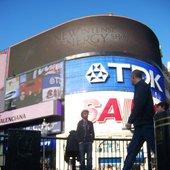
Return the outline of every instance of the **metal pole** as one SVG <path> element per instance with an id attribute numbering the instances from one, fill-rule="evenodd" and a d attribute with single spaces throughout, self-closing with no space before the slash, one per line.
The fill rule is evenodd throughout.
<path id="1" fill-rule="evenodd" d="M 46 139 L 43 139 L 43 170 L 45 170 L 45 143 L 44 140 Z"/>
<path id="2" fill-rule="evenodd" d="M 147 143 L 147 150 L 148 164 L 148 170 L 152 170 L 151 167 L 151 151 Z"/>

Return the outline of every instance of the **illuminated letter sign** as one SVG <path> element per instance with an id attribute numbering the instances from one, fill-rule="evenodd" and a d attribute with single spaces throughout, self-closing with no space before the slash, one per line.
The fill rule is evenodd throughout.
<path id="1" fill-rule="evenodd" d="M 100 122 L 102 122 L 106 120 L 104 119 L 113 118 L 117 121 L 121 121 L 122 119 L 120 114 L 119 105 L 118 107 L 117 99 L 110 99 L 105 107 L 98 120 Z"/>

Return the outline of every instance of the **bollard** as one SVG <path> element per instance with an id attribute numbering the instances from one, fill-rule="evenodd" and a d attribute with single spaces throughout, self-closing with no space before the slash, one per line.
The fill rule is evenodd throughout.
<path id="1" fill-rule="evenodd" d="M 170 111 L 166 111 L 164 112 L 163 112 L 155 114 L 154 121 L 155 132 L 155 136 L 156 154 L 156 165 L 158 170 L 170 170 Z"/>

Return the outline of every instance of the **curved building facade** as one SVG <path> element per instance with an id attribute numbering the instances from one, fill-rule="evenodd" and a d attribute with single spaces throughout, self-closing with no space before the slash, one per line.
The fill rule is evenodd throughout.
<path id="1" fill-rule="evenodd" d="M 81 119 L 80 114 L 83 109 L 87 109 L 90 111 L 89 118 L 94 124 L 96 137 L 112 138 L 131 137 L 130 131 L 122 131 L 131 111 L 134 88 L 130 81 L 130 75 L 133 70 L 137 69 L 143 71 L 143 77 L 147 83 L 150 83 L 153 97 L 155 104 L 161 101 L 165 100 L 165 92 L 164 77 L 162 71 L 162 65 L 158 39 L 152 30 L 145 25 L 139 22 L 125 17 L 105 15 L 93 16 L 80 18 L 64 23 L 19 43 L 0 53 L 0 64 L 4 67 L 0 67 L 0 96 L 0 108 L 0 129 L 7 129 L 10 127 L 27 127 L 31 125 L 37 125 L 31 129 L 43 131 L 42 126 L 45 119 L 50 126 L 45 129 L 45 133 L 61 134 L 66 137 L 70 131 L 76 129 L 78 121 Z M 64 167 L 64 162 L 60 159 L 56 159 L 56 165 L 60 165 Z M 56 155 L 57 158 L 61 158 L 62 153 L 64 156 L 64 149 L 60 155 Z M 62 146 L 56 144 L 57 150 Z"/>
<path id="2" fill-rule="evenodd" d="M 88 56 L 95 55 L 119 55 L 128 57 L 135 58 L 155 64 L 162 68 L 161 56 L 159 48 L 159 43 L 157 38 L 151 29 L 145 25 L 137 21 L 123 17 L 115 16 L 111 16 L 106 15 L 102 16 L 94 16 L 86 17 L 70 21 L 55 27 L 31 38 L 13 46 L 10 49 L 10 54 L 9 77 L 32 69 L 63 58 L 77 54 L 89 53 L 84 55 Z"/>
<path id="3" fill-rule="evenodd" d="M 13 123 L 19 123 L 23 122 L 22 126 L 28 120 L 41 119 L 50 116 L 59 116 L 59 120 L 62 113 L 55 108 L 59 105 L 54 101 L 60 99 L 64 100 L 64 106 L 65 110 L 64 117 L 64 133 L 68 133 L 72 129 L 76 129 L 76 124 L 80 118 L 81 109 L 88 109 L 91 113 L 89 118 L 94 122 L 97 136 L 103 135 L 109 136 L 115 134 L 116 130 L 121 130 L 125 123 L 130 113 L 132 102 L 134 89 L 130 81 L 130 73 L 136 69 L 143 71 L 143 76 L 147 83 L 150 83 L 155 103 L 161 100 L 165 100 L 164 80 L 161 68 L 162 65 L 158 39 L 151 29 L 139 22 L 125 17 L 105 15 L 100 15 L 81 18 L 64 23 L 28 39 L 9 48 L 8 52 L 3 54 L 5 62 L 7 56 L 9 64 L 7 68 L 7 78 L 5 87 L 5 111 L 8 112 L 1 117 L 1 126 Z M 26 102 L 21 101 L 21 95 L 25 94 L 27 98 Z M 39 109 L 35 109 L 39 107 L 44 107 L 43 114 Z M 109 134 L 105 133 L 109 128 Z M 37 115 L 33 114 L 36 110 Z M 10 115 L 16 115 L 11 118 Z"/>

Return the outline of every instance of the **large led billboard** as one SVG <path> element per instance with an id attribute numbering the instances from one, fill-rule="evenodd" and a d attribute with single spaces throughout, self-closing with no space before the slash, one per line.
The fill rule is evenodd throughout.
<path id="1" fill-rule="evenodd" d="M 5 110 L 9 110 L 23 107 L 35 104 L 46 101 L 59 99 L 63 98 L 63 90 L 64 86 L 63 82 L 64 78 L 64 73 L 63 62 L 58 62 L 60 63 L 54 63 L 43 66 L 22 74 L 16 76 L 8 79 L 6 82 L 5 103 Z"/>
<path id="2" fill-rule="evenodd" d="M 41 66 L 69 56 L 85 53 L 96 53 L 100 55 L 99 53 L 109 52 L 113 54 L 110 55 L 115 55 L 120 54 L 124 56 L 135 57 L 146 61 L 150 60 L 157 64 L 161 67 L 162 63 L 161 60 L 161 56 L 159 48 L 159 43 L 155 35 L 152 30 L 142 23 L 128 18 L 119 16 L 103 15 L 84 17 L 72 20 L 59 25 L 13 46 L 10 49 L 9 77 L 15 74 L 16 75 Z"/>
<path id="3" fill-rule="evenodd" d="M 67 133 L 72 129 L 76 129 L 77 122 L 81 119 L 80 114 L 83 109 L 88 109 L 90 112 L 89 119 L 94 122 L 95 131 L 97 135 L 106 134 L 112 134 L 116 132 L 115 130 L 121 130 L 124 126 L 131 111 L 134 88 L 130 80 L 130 75 L 133 70 L 138 69 L 143 72 L 143 77 L 147 83 L 150 83 L 152 93 L 155 103 L 161 100 L 165 100 L 164 84 L 164 80 L 163 75 L 160 69 L 148 63 L 135 59 L 125 57 L 117 56 L 94 56 L 67 61 L 66 62 L 66 71 L 65 94 L 66 92 L 65 101 L 65 129 Z"/>
<path id="4" fill-rule="evenodd" d="M 59 100 L 63 98 L 64 80 L 64 65 L 63 61 L 59 61 L 61 62 L 56 62 L 48 64 L 27 72 L 8 78 L 5 83 L 5 112 L 0 113 L 0 126 L 1 126 L 13 123 L 17 123 L 30 120 L 37 119 L 50 116 L 55 115 L 61 116 L 61 109 L 62 105 L 58 105 Z"/>

